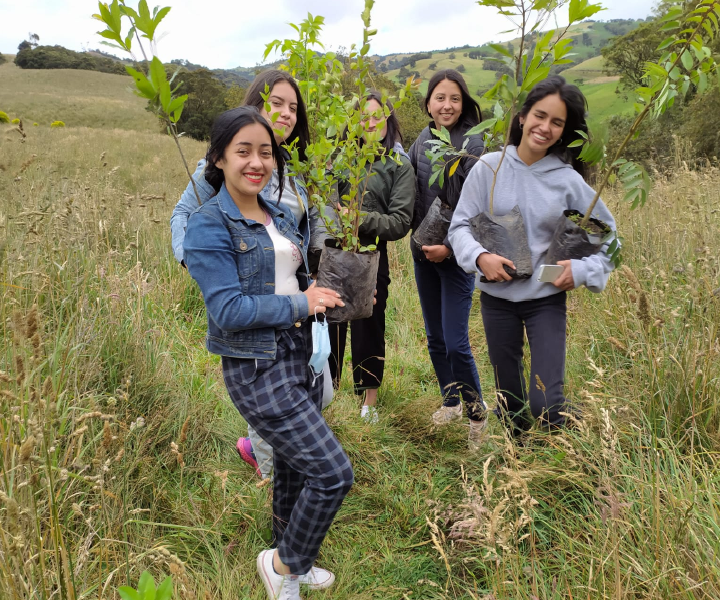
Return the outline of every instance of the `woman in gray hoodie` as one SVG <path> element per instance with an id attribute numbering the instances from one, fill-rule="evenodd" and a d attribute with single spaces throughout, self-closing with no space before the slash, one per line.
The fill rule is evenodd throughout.
<path id="1" fill-rule="evenodd" d="M 580 90 L 557 75 L 541 81 L 531 90 L 521 110 L 512 123 L 509 142 L 503 159 L 500 151 L 481 158 L 467 177 L 450 227 L 449 238 L 460 266 L 468 272 L 483 275 L 490 283 L 477 283 L 481 293 L 481 308 L 490 359 L 495 375 L 498 394 L 498 414 L 516 436 L 529 428 L 532 422 L 526 410 L 528 399 L 531 415 L 546 427 L 559 427 L 565 422 L 566 400 L 563 393 L 566 347 L 566 292 L 584 285 L 594 293 L 603 291 L 613 266 L 605 250 L 581 260 L 564 260 L 557 263 L 565 268 L 551 284 L 537 281 L 538 267 L 544 263 L 554 229 L 563 210 L 572 209 L 585 213 L 596 193 L 584 180 L 584 164 L 578 160 L 579 148 L 567 148 L 580 137 L 577 131 L 588 132 L 585 117 L 587 103 Z M 493 212 L 496 217 L 506 215 L 517 205 L 523 216 L 535 274 L 529 279 L 513 280 L 505 268 L 514 269 L 512 261 L 486 250 L 471 234 L 469 219 L 483 212 L 489 212 L 489 200 L 495 172 L 497 172 L 493 196 Z M 531 357 L 530 390 L 528 395 L 523 369 L 524 331 L 529 341 Z M 615 230 L 615 221 L 601 200 L 592 214 Z"/>

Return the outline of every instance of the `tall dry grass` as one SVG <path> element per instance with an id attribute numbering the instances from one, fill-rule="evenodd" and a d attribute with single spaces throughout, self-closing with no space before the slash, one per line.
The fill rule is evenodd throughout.
<path id="1" fill-rule="evenodd" d="M 406 243 L 392 247 L 386 379 L 380 393 L 381 421 L 376 427 L 360 421 L 348 381 L 326 415 L 352 459 L 357 481 L 323 547 L 321 562 L 339 576 L 334 588 L 308 597 L 357 598 L 719 598 L 720 505 L 718 501 L 719 295 L 720 174 L 712 166 L 699 173 L 681 170 L 657 183 L 647 209 L 631 214 L 611 195 L 608 199 L 625 236 L 626 266 L 612 277 L 604 295 L 575 291 L 570 300 L 567 391 L 584 415 L 573 427 L 552 436 L 534 431 L 524 447 L 510 444 L 495 420 L 482 453 L 468 456 L 463 426 L 433 431 L 429 419 L 439 395 L 425 347 L 424 331 Z M 63 130 L 30 129 L 23 144 L 9 126 L 0 126 L 0 325 L 5 343 L 0 357 L 0 598 L 114 598 L 116 586 L 135 581 L 144 569 L 174 576 L 177 598 L 265 598 L 254 571 L 254 557 L 269 539 L 270 495 L 234 453 L 233 443 L 245 426 L 225 395 L 218 360 L 203 350 L 204 308 L 196 287 L 171 257 L 168 218 L 185 180 L 171 140 L 156 134 L 67 127 Z M 488 400 L 493 388 L 477 306 L 471 317 L 471 340 Z M 195 159 L 205 152 L 201 144 L 185 140 L 187 154 Z"/>

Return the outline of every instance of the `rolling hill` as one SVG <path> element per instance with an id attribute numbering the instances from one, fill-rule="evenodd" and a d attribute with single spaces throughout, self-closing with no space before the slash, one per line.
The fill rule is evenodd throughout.
<path id="1" fill-rule="evenodd" d="M 580 87 L 588 99 L 591 116 L 605 117 L 632 110 L 631 106 L 615 93 L 617 77 L 609 77 L 603 73 L 603 61 L 600 50 L 612 37 L 623 34 L 638 26 L 642 21 L 630 20 L 618 20 L 609 22 L 587 21 L 571 27 L 567 35 L 575 40 L 571 58 L 574 62 L 560 74 Z M 480 100 L 482 96 L 496 81 L 496 71 L 492 69 L 498 62 L 483 58 L 473 58 L 474 53 L 489 54 L 495 52 L 487 44 L 474 47 L 469 46 L 422 53 L 431 57 L 412 61 L 413 54 L 393 54 L 378 58 L 377 68 L 395 81 L 404 80 L 408 73 L 414 73 L 421 78 L 420 92 L 424 94 L 427 89 L 427 83 L 435 71 L 448 68 L 464 70 L 463 74 L 473 95 Z M 517 38 L 503 43 L 516 49 L 521 41 Z M 481 100 L 483 107 L 489 104 Z"/>

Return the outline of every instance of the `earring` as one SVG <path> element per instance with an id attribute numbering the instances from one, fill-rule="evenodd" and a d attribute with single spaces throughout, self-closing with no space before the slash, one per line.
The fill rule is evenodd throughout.
<path id="1" fill-rule="evenodd" d="M 556 145 L 561 145 L 562 143 L 562 136 L 556 143 Z"/>
<path id="2" fill-rule="evenodd" d="M 524 123 L 520 122 L 519 124 L 519 128 L 522 130 L 524 126 Z"/>

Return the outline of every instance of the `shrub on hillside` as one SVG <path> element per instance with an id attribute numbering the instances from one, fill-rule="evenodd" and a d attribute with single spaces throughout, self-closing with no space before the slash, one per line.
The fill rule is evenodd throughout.
<path id="1" fill-rule="evenodd" d="M 10 119 L 8 115 L 4 111 L 0 111 L 0 123 L 10 123 Z"/>
<path id="2" fill-rule="evenodd" d="M 216 116 L 227 109 L 225 101 L 228 90 L 221 82 L 216 79 L 208 69 L 201 68 L 196 70 L 179 73 L 176 79 L 182 81 L 176 94 L 180 95 L 187 94 L 188 98 L 186 102 L 181 116 L 177 123 L 178 130 L 195 139 L 203 141 L 208 140 L 212 124 Z"/>
<path id="3" fill-rule="evenodd" d="M 14 63 L 22 69 L 69 69 L 90 70 L 108 73 L 127 75 L 124 65 L 109 58 L 93 56 L 87 53 L 79 53 L 57 45 L 55 46 L 38 46 L 34 48 L 26 47 L 18 51 Z"/>
<path id="4" fill-rule="evenodd" d="M 7 62 L 7 60 L 0 52 L 0 64 Z"/>
<path id="5" fill-rule="evenodd" d="M 411 93 L 411 97 L 394 110 L 397 117 L 403 139 L 403 144 L 406 149 L 416 140 L 420 133 L 428 123 L 429 118 L 424 110 L 424 97 L 418 92 L 415 91 Z"/>

